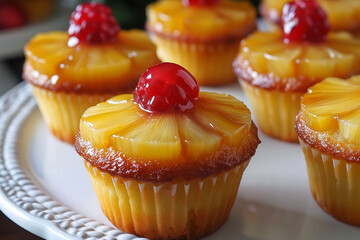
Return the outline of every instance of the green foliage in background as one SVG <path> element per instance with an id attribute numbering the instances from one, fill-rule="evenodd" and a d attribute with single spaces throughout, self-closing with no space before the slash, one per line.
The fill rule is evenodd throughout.
<path id="1" fill-rule="evenodd" d="M 145 7 L 150 3 L 155 1 L 153 0 L 95 0 L 98 2 L 103 3 L 111 7 L 113 11 L 115 17 L 118 21 L 122 29 L 129 29 L 136 28 L 143 29 L 146 18 L 145 13 Z M 251 0 L 252 3 L 257 7 L 260 1 L 261 0 Z M 234 0 L 237 1 L 244 1 L 242 0 Z"/>
<path id="2" fill-rule="evenodd" d="M 127 29 L 136 28 L 143 29 L 146 18 L 145 13 L 145 7 L 150 3 L 155 1 L 153 0 L 94 0 L 97 2 L 103 3 L 111 7 L 114 15 L 118 21 L 122 29 Z"/>

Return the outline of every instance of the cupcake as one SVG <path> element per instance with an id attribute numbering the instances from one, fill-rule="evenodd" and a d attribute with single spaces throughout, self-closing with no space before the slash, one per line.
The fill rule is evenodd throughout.
<path id="1" fill-rule="evenodd" d="M 33 93 L 38 103 L 41 112 L 51 132 L 60 139 L 73 144 L 82 113 L 89 107 L 120 93 L 131 92 L 135 87 L 141 73 L 154 64 L 158 63 L 155 47 L 147 37 L 145 31 L 135 30 L 126 31 L 120 29 L 108 6 L 93 2 L 94 3 L 84 3 L 78 6 L 71 16 L 68 33 L 58 31 L 38 34 L 25 45 L 25 54 L 26 60 L 24 66 L 23 79 L 32 85 Z"/>
<path id="2" fill-rule="evenodd" d="M 235 57 L 239 47 L 240 40 L 256 29 L 256 13 L 255 8 L 248 2 L 240 1 L 231 1 L 207 0 L 203 1 L 191 0 L 185 0 L 181 1 L 159 1 L 148 6 L 146 10 L 147 14 L 147 20 L 146 27 L 153 41 L 157 47 L 157 54 L 162 61 L 167 61 L 176 63 L 188 69 L 196 78 L 200 85 L 216 85 L 229 83 L 235 81 L 236 77 L 232 70 L 232 62 Z"/>
<path id="3" fill-rule="evenodd" d="M 290 3 L 284 7 L 282 31 L 276 30 L 269 32 L 257 32 L 242 41 L 238 56 L 234 62 L 234 69 L 237 75 L 246 95 L 249 100 L 260 128 L 265 133 L 276 138 L 287 141 L 298 141 L 294 126 L 295 117 L 300 108 L 300 98 L 309 87 L 330 76 L 345 78 L 360 73 L 360 50 L 360 42 L 350 34 L 344 33 L 328 33 L 329 27 L 326 19 L 326 15 L 315 1 L 305 0 Z"/>
<path id="4" fill-rule="evenodd" d="M 301 109 L 296 119 L 296 129 L 306 161 L 311 191 L 314 198 L 321 208 L 336 219 L 348 223 L 356 225 L 360 225 L 360 143 L 360 76 L 356 76 L 346 80 L 335 78 L 328 78 L 308 89 L 308 92 L 302 97 L 301 104 Z"/>
<path id="5" fill-rule="evenodd" d="M 356 0 L 316 0 L 321 6 L 327 14 L 331 26 L 331 30 L 335 31 L 339 31 L 360 32 L 360 1 Z M 280 17 L 283 6 L 291 0 L 263 0 L 260 7 L 260 11 L 263 17 L 268 20 L 275 23 L 280 23 Z M 303 0 L 301 0 L 295 0 L 299 2 Z"/>
<path id="6" fill-rule="evenodd" d="M 141 77 L 133 95 L 127 94 L 119 95 L 86 110 L 80 121 L 80 131 L 76 138 L 75 147 L 78 154 L 83 158 L 102 209 L 107 218 L 117 227 L 124 231 L 151 239 L 198 239 L 217 230 L 225 223 L 235 200 L 242 175 L 259 143 L 257 130 L 251 119 L 250 111 L 244 104 L 230 95 L 206 92 L 199 92 L 199 88 L 194 78 L 187 70 L 173 63 L 162 63 L 147 70 Z"/>

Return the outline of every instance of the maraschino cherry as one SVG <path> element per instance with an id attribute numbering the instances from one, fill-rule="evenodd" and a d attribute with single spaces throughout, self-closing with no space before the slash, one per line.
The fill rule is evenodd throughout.
<path id="1" fill-rule="evenodd" d="M 104 43 L 111 42 L 115 40 L 120 28 L 109 7 L 100 3 L 94 2 L 89 2 L 87 3 L 83 3 L 78 5 L 71 15 L 69 28 L 68 31 L 69 37 L 68 46 L 74 46 L 79 43 L 98 44 Z"/>
<path id="2" fill-rule="evenodd" d="M 178 65 L 173 63 L 161 63 L 150 68 L 141 75 L 138 84 L 133 93 L 135 102 L 144 110 L 148 112 L 164 112 L 174 110 L 186 111 L 192 108 L 199 95 L 199 87 L 195 79 L 190 72 Z"/>
<path id="3" fill-rule="evenodd" d="M 281 21 L 284 43 L 304 41 L 313 42 L 320 42 L 324 40 L 327 34 L 330 29 L 330 25 L 328 21 L 326 13 L 315 0 L 296 0 L 285 4 L 283 8 L 281 17 Z"/>
<path id="4" fill-rule="evenodd" d="M 220 0 L 182 0 L 182 4 L 187 7 L 187 6 L 194 7 L 204 7 L 213 6 L 218 4 Z"/>

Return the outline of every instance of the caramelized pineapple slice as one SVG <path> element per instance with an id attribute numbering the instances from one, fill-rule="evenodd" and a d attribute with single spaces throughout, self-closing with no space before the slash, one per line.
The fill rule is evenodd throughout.
<path id="1" fill-rule="evenodd" d="M 114 148 L 128 156 L 140 157 L 148 159 L 158 159 L 158 160 L 178 158 L 181 151 L 181 146 L 178 126 L 174 124 L 175 118 L 174 116 L 167 114 L 158 114 L 147 118 L 143 123 L 134 125 L 127 131 L 119 128 L 112 137 L 112 144 Z M 127 115 L 123 115 L 122 118 L 127 118 Z"/>
<path id="2" fill-rule="evenodd" d="M 234 27 L 233 23 L 245 23 L 249 22 L 254 19 L 254 12 L 252 7 L 246 2 L 239 2 L 235 3 L 223 1 L 222 6 L 217 7 L 214 12 L 214 10 L 210 10 L 198 8 L 189 8 L 183 13 L 186 17 L 181 20 L 185 23 L 184 26 L 184 30 L 199 34 L 200 36 L 207 35 L 212 35 L 208 33 L 213 32 L 213 29 L 217 29 L 218 33 L 213 35 L 215 36 L 223 31 L 224 35 L 229 29 L 229 25 L 232 25 Z M 230 24 L 229 23 L 229 19 L 231 19 Z M 250 17 L 252 14 L 253 18 Z"/>
<path id="3" fill-rule="evenodd" d="M 247 61 L 248 60 L 253 70 L 259 73 L 270 74 L 283 78 L 287 78 L 295 76 L 296 71 L 296 61 L 299 57 L 301 53 L 301 49 L 297 46 L 284 44 L 282 39 L 282 35 L 280 31 L 275 31 L 273 32 L 258 32 L 252 35 L 248 38 L 242 41 L 241 48 L 241 53 Z"/>
<path id="4" fill-rule="evenodd" d="M 335 73 L 335 67 L 336 59 L 331 59 L 330 55 L 333 49 L 327 49 L 319 45 L 309 45 L 303 47 L 303 55 L 301 61 L 299 61 L 299 69 L 301 73 L 305 73 L 307 77 L 313 77 L 317 79 L 323 79 L 329 76 L 333 76 Z"/>
<path id="5" fill-rule="evenodd" d="M 360 132 L 359 128 L 360 118 L 360 77 L 358 76 L 345 80 L 333 78 L 328 78 L 312 87 L 308 91 L 308 93 L 303 96 L 301 108 L 305 121 L 310 128 L 322 132 L 327 132 L 331 134 L 339 134 L 344 140 L 346 142 L 354 144 L 360 144 Z"/>
<path id="6" fill-rule="evenodd" d="M 209 154 L 215 151 L 213 149 L 219 149 L 221 142 L 221 136 L 202 127 L 196 122 L 187 116 L 185 115 L 179 115 L 177 118 L 177 124 L 182 132 L 182 141 L 184 152 L 186 156 L 191 156 L 195 158 L 201 157 L 202 154 Z M 206 139 L 206 141 L 203 140 Z"/>
<path id="7" fill-rule="evenodd" d="M 39 71 L 44 74 L 51 76 L 59 69 L 61 63 L 67 60 L 72 53 L 71 49 L 67 47 L 68 36 L 62 32 L 52 32 L 48 33 L 41 33 L 35 36 L 25 47 L 25 54 L 27 59 L 35 70 Z"/>
<path id="8" fill-rule="evenodd" d="M 238 101 L 233 97 L 229 95 L 224 94 L 208 93 L 201 93 L 202 98 L 198 102 L 196 107 L 194 110 L 194 115 L 197 121 L 211 129 L 221 135 L 222 135 L 224 143 L 233 146 L 238 145 L 249 130 L 251 125 L 251 114 L 249 110 L 242 102 Z"/>
<path id="9" fill-rule="evenodd" d="M 327 51 L 329 56 L 332 56 L 334 59 L 334 74 L 338 75 L 339 76 L 347 76 L 352 70 L 356 68 L 356 63 L 358 58 L 354 55 L 350 53 L 342 52 L 338 50 L 333 49 L 325 47 L 325 51 Z"/>
<path id="10" fill-rule="evenodd" d="M 155 55 L 156 48 L 148 38 L 146 34 L 142 31 L 136 30 L 130 30 L 126 34 L 122 34 L 119 39 L 120 43 L 117 45 L 118 49 L 132 61 L 132 66 L 137 76 L 140 76 L 143 71 L 145 70 L 144 65 L 147 68 L 155 64 L 159 61 Z"/>
<path id="11" fill-rule="evenodd" d="M 347 114 L 343 116 L 339 119 L 339 131 L 344 139 L 348 142 L 358 145 L 360 144 L 360 115 L 358 110 L 354 110 L 354 111 Z"/>
<path id="12" fill-rule="evenodd" d="M 264 55 L 267 62 L 267 72 L 270 72 L 277 76 L 280 76 L 284 78 L 288 78 L 292 77 L 297 74 L 296 67 L 296 61 L 301 53 L 301 52 L 300 48 L 294 48 L 290 47 L 288 48 L 272 52 L 270 51 L 266 54 Z"/>
<path id="13" fill-rule="evenodd" d="M 248 132 L 252 123 L 251 120 L 250 112 L 243 103 L 228 95 L 213 93 L 200 93 L 200 98 L 195 103 L 194 108 L 184 113 L 180 112 L 150 113 L 145 112 L 138 107 L 133 101 L 130 95 L 120 95 L 88 109 L 84 114 L 80 122 L 80 133 L 82 138 L 91 142 L 95 147 L 102 148 L 111 148 L 120 152 L 127 156 L 160 160 L 182 159 L 186 161 L 187 157 L 200 158 L 204 155 L 209 155 L 217 150 L 224 144 L 231 146 L 239 146 Z"/>
<path id="14" fill-rule="evenodd" d="M 360 1 L 348 0 L 337 1 L 329 0 L 318 0 L 320 5 L 321 5 L 327 14 L 332 29 L 337 31 L 342 30 L 357 30 L 360 26 L 359 16 L 360 6 Z"/>
<path id="15" fill-rule="evenodd" d="M 89 141 L 93 143 L 98 147 L 102 148 L 106 148 L 110 147 L 111 141 L 110 137 L 116 132 L 125 128 L 130 128 L 131 125 L 138 124 L 144 122 L 142 118 L 143 116 L 139 114 L 136 108 L 131 106 L 135 104 L 132 101 L 132 95 L 123 95 L 123 99 L 119 102 L 122 104 L 114 104 L 114 103 L 119 103 L 118 101 L 110 99 L 106 102 L 101 103 L 95 106 L 89 108 L 83 115 L 80 121 L 80 131 L 84 139 Z"/>
<path id="16" fill-rule="evenodd" d="M 318 2 L 327 14 L 332 30 L 339 31 L 353 31 L 359 29 L 360 25 L 360 1 L 354 0 L 340 0 L 342 1 L 334 0 L 318 0 Z M 278 20 L 281 14 L 282 10 L 284 4 L 292 0 L 262 0 L 263 5 L 266 9 L 266 10 L 271 12 L 271 16 L 273 16 L 274 20 Z"/>
<path id="17" fill-rule="evenodd" d="M 184 7 L 181 1 L 159 1 L 148 6 L 147 11 L 147 21 L 152 29 L 159 32 L 176 36 L 188 36 L 204 38 L 219 38 L 222 34 L 226 34 L 234 32 L 234 29 L 244 29 L 244 26 L 248 27 L 255 26 L 256 11 L 252 5 L 248 2 L 236 2 L 223 0 L 216 8 Z M 248 34 L 248 32 L 244 32 L 244 36 Z"/>
<path id="18" fill-rule="evenodd" d="M 145 32 L 137 30 L 126 31 L 122 30 L 119 34 L 116 41 L 108 44 L 80 44 L 74 47 L 68 47 L 68 34 L 65 32 L 53 32 L 36 35 L 25 47 L 25 54 L 33 69 L 38 71 L 50 77 L 58 74 L 60 78 L 69 79 L 80 83 L 94 80 L 105 79 L 120 81 L 131 73 L 137 77 L 145 70 L 149 67 L 159 62 L 156 53 L 155 47 L 147 37 Z M 128 77 L 123 80 L 128 82 Z"/>
<path id="19" fill-rule="evenodd" d="M 102 79 L 106 73 L 106 78 L 114 79 L 118 79 L 120 78 L 130 71 L 131 65 L 131 61 L 126 55 L 119 51 L 117 51 L 112 47 L 108 46 L 104 47 L 96 46 L 88 46 L 80 46 L 82 50 L 73 53 L 71 61 L 65 61 L 61 70 L 62 75 L 67 79 L 80 82 L 84 79 L 88 81 Z"/>
<path id="20" fill-rule="evenodd" d="M 202 11 L 201 9 L 195 14 L 196 13 L 190 14 L 194 17 L 189 16 L 188 18 L 191 18 L 191 20 L 186 21 L 186 18 L 184 22 L 184 27 L 188 28 L 191 32 L 197 32 L 201 35 L 204 35 L 212 31 L 213 27 L 222 29 L 226 27 L 227 23 L 226 19 L 221 18 L 217 18 L 217 14 L 215 12 L 211 11 Z M 188 9 L 193 12 L 194 12 L 193 9 Z M 213 20 L 216 19 L 215 21 Z"/>
<path id="21" fill-rule="evenodd" d="M 357 62 L 360 62 L 360 42 L 354 38 L 349 34 L 339 33 L 332 33 L 328 35 L 327 40 L 320 44 L 313 44 L 305 42 L 285 44 L 283 41 L 281 31 L 276 30 L 272 32 L 257 32 L 246 39 L 242 41 L 240 53 L 243 58 L 248 61 L 253 70 L 257 72 L 272 75 L 281 78 L 304 77 L 311 80 L 314 79 L 321 80 L 329 76 L 346 77 L 359 71 Z"/>
<path id="22" fill-rule="evenodd" d="M 110 99 L 105 102 L 99 103 L 98 106 L 88 108 L 86 112 L 84 113 L 82 117 L 85 118 L 92 117 L 90 116 L 101 114 L 112 112 L 119 111 L 118 109 L 124 109 L 128 107 L 127 103 L 131 102 L 131 100 L 133 96 L 130 94 L 125 94 L 121 96 L 122 97 L 117 96 Z M 118 105 L 118 103 L 123 103 L 123 105 Z"/>
<path id="23" fill-rule="evenodd" d="M 339 33 L 330 33 L 328 37 L 331 40 L 324 42 L 324 45 L 330 47 L 328 48 L 334 49 L 342 53 L 348 54 L 352 54 L 354 53 L 358 55 L 359 54 L 360 54 L 359 44 L 359 40 L 355 38 L 350 34 L 343 32 Z"/>
<path id="24" fill-rule="evenodd" d="M 268 44 L 274 41 L 280 37 L 281 32 L 276 32 L 273 34 L 268 34 L 264 32 L 257 32 L 251 35 L 243 40 L 241 44 L 242 48 L 242 52 L 241 53 L 244 58 L 248 60 L 251 67 L 255 70 L 260 73 L 267 73 L 268 70 L 266 57 L 264 53 L 276 51 L 280 51 L 283 47 L 283 45 L 280 41 L 278 44 Z"/>

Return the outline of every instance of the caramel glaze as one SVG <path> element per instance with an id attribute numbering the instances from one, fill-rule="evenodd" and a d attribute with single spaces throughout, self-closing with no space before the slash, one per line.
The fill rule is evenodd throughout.
<path id="1" fill-rule="evenodd" d="M 28 61 L 25 61 L 23 72 L 23 79 L 27 82 L 41 88 L 56 92 L 62 92 L 84 94 L 109 94 L 124 93 L 131 92 L 136 86 L 138 81 L 138 77 L 132 76 L 124 76 L 124 78 L 133 79 L 130 81 L 119 81 L 115 79 L 104 79 L 100 81 L 90 81 L 85 84 L 73 81 L 70 79 L 66 79 L 60 75 L 49 76 L 44 74 L 42 74 L 35 70 Z M 56 81 L 52 80 L 55 76 Z"/>
<path id="2" fill-rule="evenodd" d="M 319 82 L 324 79 L 311 78 L 307 78 L 303 76 L 292 77 L 288 78 L 281 78 L 276 76 L 272 73 L 259 73 L 254 70 L 250 65 L 249 61 L 243 58 L 240 54 L 233 63 L 233 67 L 236 74 L 238 78 L 254 86 L 264 89 L 271 90 L 275 90 L 281 92 L 289 92 L 306 93 L 307 89 L 315 84 Z M 350 77 L 355 73 L 352 73 L 347 76 L 342 77 L 344 78 Z"/>
<path id="3" fill-rule="evenodd" d="M 346 143 L 341 141 L 341 139 L 334 136 L 328 133 L 324 132 L 319 132 L 309 128 L 306 124 L 305 120 L 304 120 L 301 112 L 297 115 L 295 125 L 295 129 L 300 139 L 301 139 L 312 147 L 318 149 L 322 152 L 326 154 L 331 155 L 336 158 L 351 162 L 355 162 L 360 163 L 360 147 L 357 145 Z"/>
<path id="4" fill-rule="evenodd" d="M 152 34 L 156 34 L 156 35 L 166 39 L 180 41 L 180 42 L 203 43 L 214 43 L 212 44 L 221 43 L 227 43 L 238 42 L 253 32 L 257 29 L 255 21 L 244 26 L 240 29 L 234 29 L 226 35 L 219 35 L 211 37 L 206 37 L 196 36 L 189 34 L 175 34 L 176 31 L 171 32 L 167 32 L 157 31 L 153 26 L 153 25 L 148 22 L 146 24 L 146 29 L 148 33 Z"/>
<path id="5" fill-rule="evenodd" d="M 257 134 L 257 129 L 253 122 L 249 133 L 243 140 L 242 144 L 238 147 L 230 147 L 226 145 L 222 145 L 219 150 L 212 154 L 199 159 L 173 160 L 151 160 L 126 156 L 120 152 L 116 151 L 111 148 L 107 149 L 100 149 L 94 148 L 90 142 L 84 140 L 78 133 L 75 142 L 75 148 L 78 154 L 86 161 L 101 171 L 106 172 L 114 176 L 118 176 L 123 178 L 156 183 L 163 182 L 169 182 L 175 179 L 181 179 L 190 180 L 207 177 L 230 169 L 248 160 L 253 156 L 260 141 Z"/>
<path id="6" fill-rule="evenodd" d="M 266 7 L 264 3 L 261 3 L 259 7 L 259 11 L 261 16 L 273 23 L 280 25 L 280 17 L 281 11 L 280 13 L 274 8 L 270 8 Z M 348 29 L 344 29 L 338 26 L 339 27 L 331 26 L 332 30 L 337 31 L 345 31 L 353 33 L 357 33 L 360 32 L 360 26 L 359 24 L 355 25 L 353 23 L 352 24 L 348 24 L 349 27 L 353 25 L 354 25 L 354 26 Z"/>

